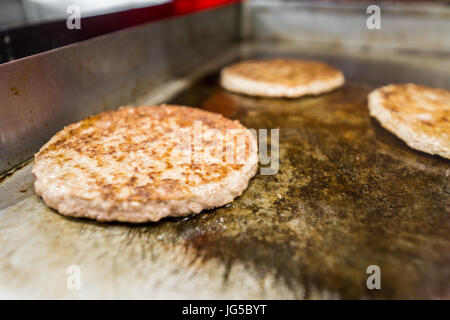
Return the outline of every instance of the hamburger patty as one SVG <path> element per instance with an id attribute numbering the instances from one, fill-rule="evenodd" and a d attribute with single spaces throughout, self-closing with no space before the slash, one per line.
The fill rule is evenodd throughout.
<path id="1" fill-rule="evenodd" d="M 382 126 L 392 132 L 407 143 L 410 147 L 427 153 L 439 155 L 446 158 L 450 158 L 450 92 L 442 89 L 438 89 L 412 84 L 393 84 L 375 90 L 370 93 L 368 99 L 368 106 L 371 115 L 379 120 Z"/>
<path id="2" fill-rule="evenodd" d="M 251 95 L 273 97 L 298 97 L 309 94 L 318 94 L 330 91 L 343 85 L 345 81 L 342 72 L 322 62 L 291 59 L 266 59 L 264 60 L 250 60 L 237 63 L 223 69 L 221 73 L 221 85 L 226 89 L 235 92 Z"/>
<path id="3" fill-rule="evenodd" d="M 122 107 L 115 111 L 107 111 L 70 125 L 61 130 L 44 145 L 36 155 L 32 172 L 36 178 L 35 189 L 47 205 L 68 216 L 91 218 L 101 221 L 115 221 L 138 222 L 156 221 L 168 216 L 183 216 L 229 203 L 245 190 L 251 177 L 256 174 L 258 159 L 256 137 L 237 121 L 232 121 L 218 114 L 188 107 L 163 105 L 159 106 Z"/>

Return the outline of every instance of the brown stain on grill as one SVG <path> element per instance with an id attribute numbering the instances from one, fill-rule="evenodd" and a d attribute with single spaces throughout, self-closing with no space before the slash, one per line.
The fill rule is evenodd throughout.
<path id="1" fill-rule="evenodd" d="M 15 95 L 19 95 L 20 92 L 18 88 L 14 86 L 12 87 L 10 87 L 10 91 Z"/>
<path id="2" fill-rule="evenodd" d="M 33 160 L 28 160 L 20 164 L 8 171 L 1 174 L 0 175 L 0 183 L 1 183 L 9 177 L 13 175 L 16 172 L 30 163 Z"/>

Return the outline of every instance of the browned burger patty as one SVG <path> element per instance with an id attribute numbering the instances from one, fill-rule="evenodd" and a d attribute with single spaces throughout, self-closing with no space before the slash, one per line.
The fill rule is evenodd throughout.
<path id="1" fill-rule="evenodd" d="M 292 59 L 265 59 L 263 60 L 250 60 L 237 63 L 224 68 L 221 73 L 221 85 L 226 89 L 230 91 L 251 95 L 273 97 L 298 97 L 310 94 L 318 94 L 330 91 L 343 85 L 345 81 L 342 72 L 322 62 Z"/>
<path id="2" fill-rule="evenodd" d="M 35 189 L 47 205 L 68 216 L 91 218 L 101 221 L 116 221 L 137 222 L 156 221 L 168 216 L 182 216 L 223 205 L 230 202 L 245 190 L 251 177 L 256 174 L 258 159 L 256 139 L 252 133 L 238 122 L 230 120 L 218 114 L 188 107 L 165 105 L 161 106 L 122 107 L 116 111 L 104 112 L 68 126 L 56 134 L 35 156 L 35 161 L 32 171 L 36 178 Z"/>
<path id="3" fill-rule="evenodd" d="M 382 126 L 392 132 L 407 143 L 410 147 L 427 153 L 439 155 L 448 159 L 450 158 L 450 92 L 442 89 L 438 89 L 412 84 L 393 84 L 377 89 L 370 93 L 368 100 L 368 105 L 371 115 L 378 119 Z"/>

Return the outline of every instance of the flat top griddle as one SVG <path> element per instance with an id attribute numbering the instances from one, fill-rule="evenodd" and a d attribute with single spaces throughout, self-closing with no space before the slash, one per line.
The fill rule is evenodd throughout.
<path id="1" fill-rule="evenodd" d="M 348 83 L 342 88 L 326 94 L 295 99 L 276 99 L 256 98 L 226 92 L 218 86 L 218 71 L 209 74 L 173 97 L 168 103 L 197 106 L 239 120 L 247 127 L 257 129 L 279 128 L 279 172 L 274 175 L 257 175 L 242 196 L 229 205 L 183 219 L 166 219 L 161 222 L 141 225 L 119 224 L 105 224 L 63 217 L 47 207 L 31 189 L 30 163 L 4 181 L 23 194 L 20 199 L 0 212 L 0 297 L 91 298 L 372 298 L 450 298 L 450 186 L 449 182 L 450 164 L 447 160 L 415 151 L 383 128 L 368 115 L 366 95 L 378 85 L 404 80 L 409 77 L 419 83 L 446 82 L 449 77 L 402 65 L 327 56 L 320 58 L 344 70 Z M 71 265 L 79 265 L 82 276 L 81 290 L 67 289 L 67 268 Z M 377 264 L 381 270 L 381 290 L 368 290 L 366 268 Z M 241 55 L 238 59 L 279 55 L 268 50 Z M 309 54 L 291 53 L 283 55 L 309 58 Z"/>

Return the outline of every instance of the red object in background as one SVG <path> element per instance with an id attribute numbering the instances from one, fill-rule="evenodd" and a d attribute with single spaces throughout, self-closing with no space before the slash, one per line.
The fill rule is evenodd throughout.
<path id="1" fill-rule="evenodd" d="M 82 28 L 71 30 L 67 28 L 65 19 L 56 21 L 46 22 L 34 25 L 26 25 L 15 28 L 0 30 L 0 39 L 9 36 L 10 43 L 4 45 L 0 45 L 0 64 L 12 60 L 25 57 L 42 52 L 85 40 L 119 30 L 154 21 L 162 20 L 172 17 L 191 13 L 228 4 L 240 2 L 239 0 L 174 0 L 170 2 L 134 9 L 109 13 L 95 16 L 82 17 L 81 22 Z"/>
<path id="2" fill-rule="evenodd" d="M 222 5 L 229 4 L 235 2 L 239 2 L 239 0 L 174 0 L 174 10 L 175 15 L 184 14 L 188 13 L 202 10 Z"/>
<path id="3" fill-rule="evenodd" d="M 92 17 L 92 21 L 98 26 L 102 26 L 104 25 L 110 28 L 115 28 L 117 30 L 153 21 L 161 20 L 175 16 L 187 14 L 228 4 L 240 2 L 240 0 L 173 0 L 170 2 L 152 6 L 109 14 L 104 15 L 104 18 L 115 22 L 103 24 L 102 22 L 103 16 L 98 16 Z M 97 26 L 96 31 L 100 34 L 108 33 L 116 30 L 100 30 Z M 90 18 L 85 18 L 83 22 L 88 21 Z"/>
<path id="4" fill-rule="evenodd" d="M 180 15 L 191 13 L 228 4 L 240 2 L 240 0 L 174 0 L 170 2 L 138 9 L 134 9 L 104 16 L 115 21 L 120 27 L 119 29 L 153 21 L 160 20 Z M 98 24 L 100 15 L 92 18 Z"/>

